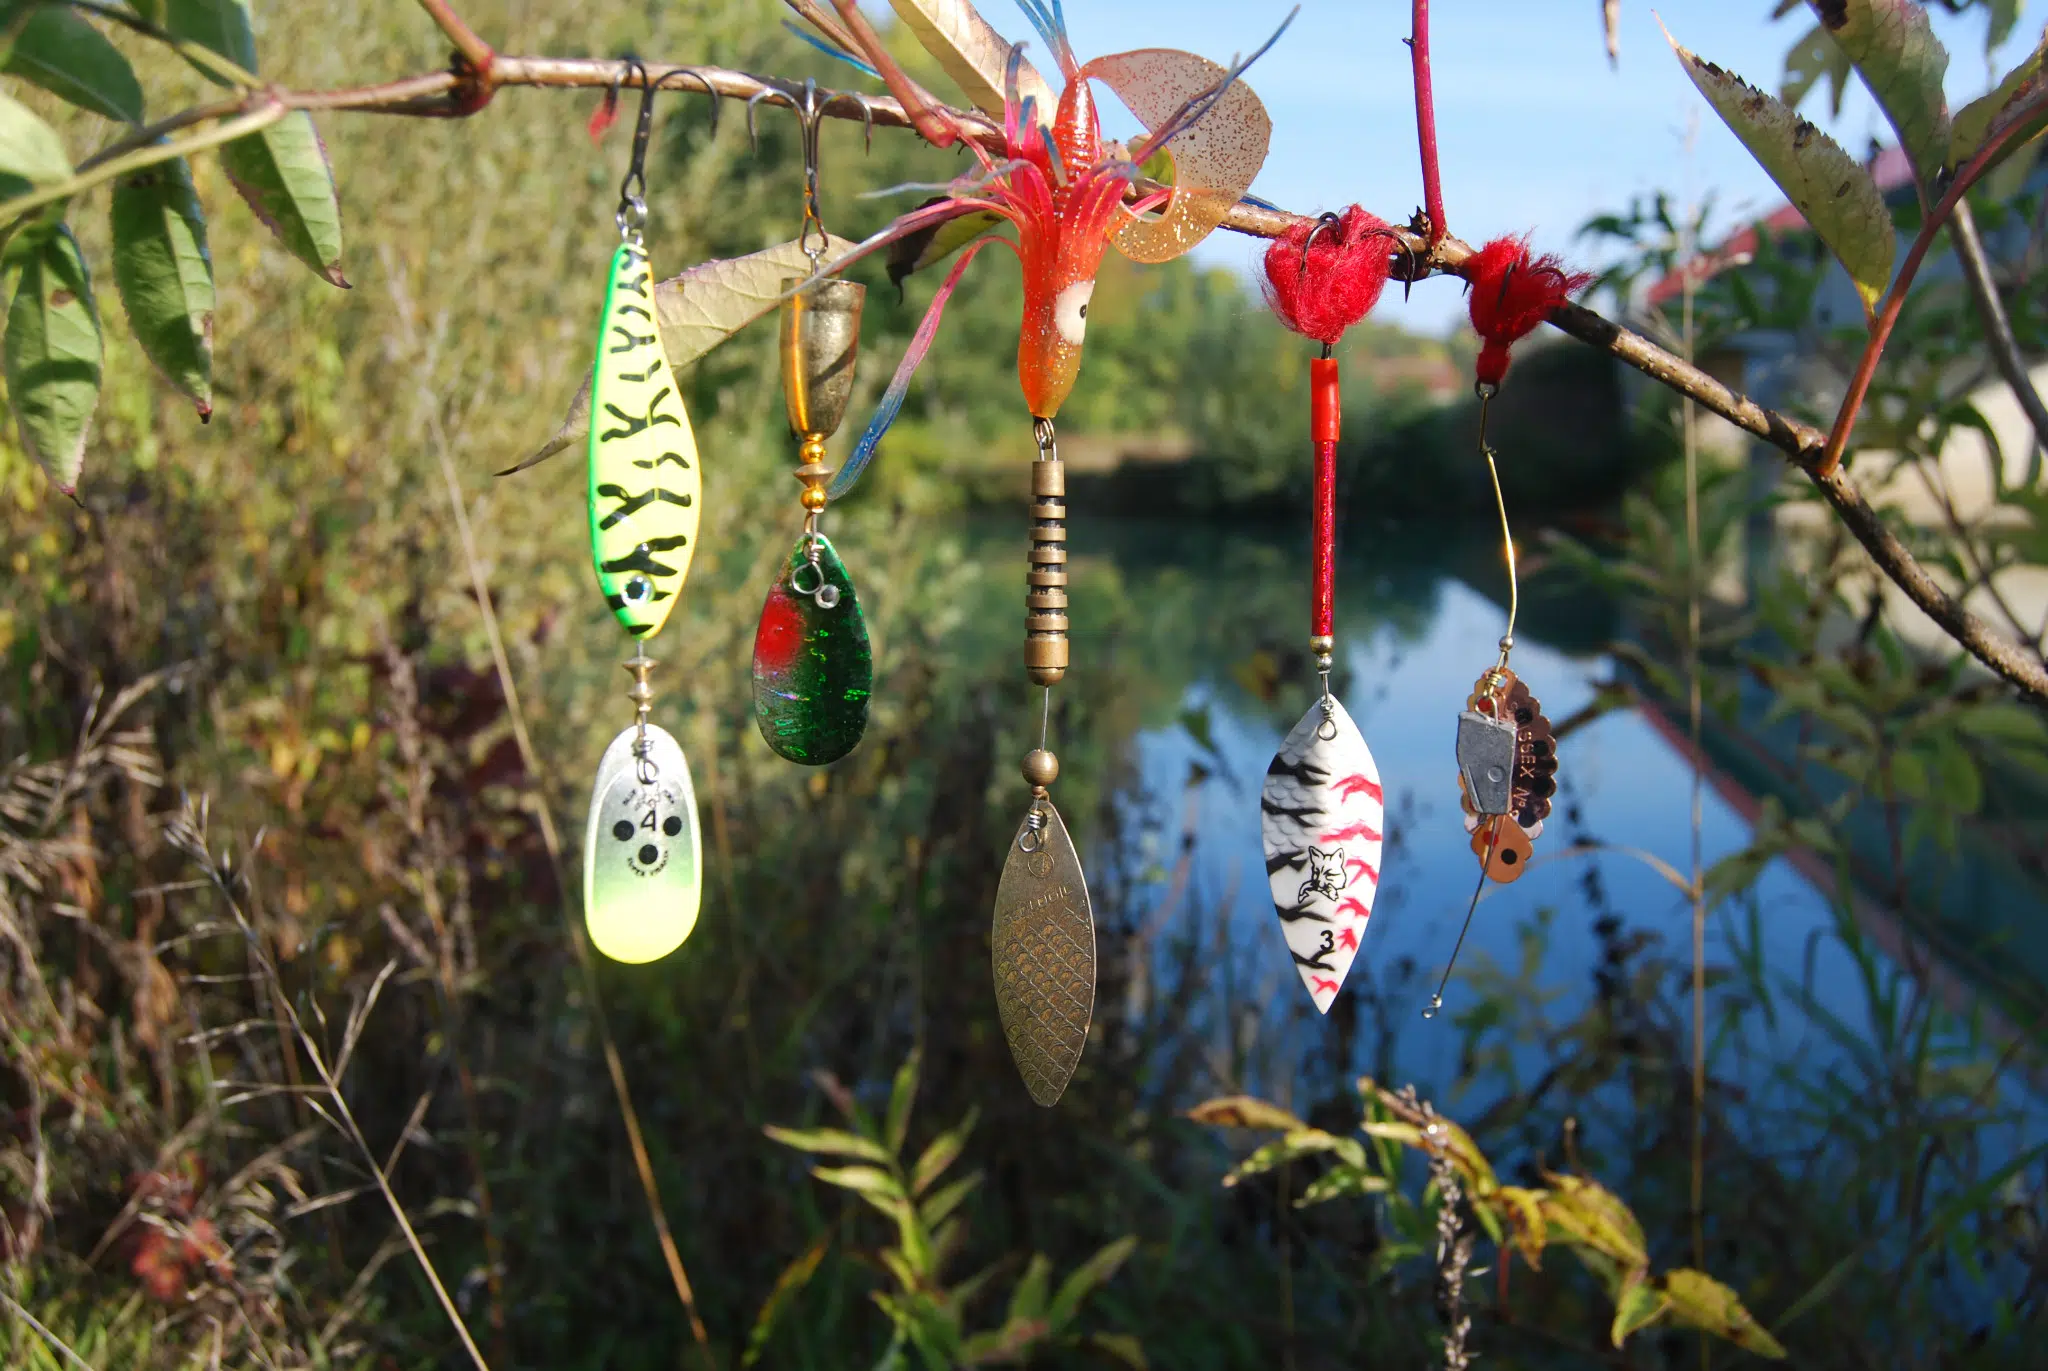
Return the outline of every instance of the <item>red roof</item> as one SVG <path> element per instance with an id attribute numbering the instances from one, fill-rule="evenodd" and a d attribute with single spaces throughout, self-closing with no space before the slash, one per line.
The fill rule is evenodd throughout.
<path id="1" fill-rule="evenodd" d="M 1645 301 L 1649 306 L 1657 307 L 1681 294 L 1688 274 L 1695 287 L 1731 266 L 1740 266 L 1751 260 L 1759 244 L 1759 229 L 1782 233 L 1805 229 L 1804 216 L 1788 202 L 1756 223 L 1736 231 L 1717 246 L 1697 256 L 1686 269 L 1669 273 L 1650 287 Z M 1912 184 L 1911 165 L 1901 146 L 1882 147 L 1867 166 L 1881 194 Z"/>

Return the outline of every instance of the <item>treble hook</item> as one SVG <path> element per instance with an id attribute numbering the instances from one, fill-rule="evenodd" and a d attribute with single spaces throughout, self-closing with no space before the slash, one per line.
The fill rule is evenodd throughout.
<path id="1" fill-rule="evenodd" d="M 646 65 L 639 57 L 629 56 L 622 59 L 607 93 L 607 106 L 614 106 L 628 74 L 635 74 L 642 93 L 628 170 L 621 184 L 620 201 L 617 217 L 622 234 L 635 237 L 644 226 L 646 215 L 645 163 L 652 132 L 654 95 L 678 76 L 687 75 L 697 79 L 711 99 L 711 131 L 716 134 L 722 95 L 705 73 L 695 67 L 678 67 L 667 70 L 658 78 L 652 78 Z"/>
<path id="2" fill-rule="evenodd" d="M 1327 229 L 1341 236 L 1343 222 L 1342 217 L 1332 212 L 1326 211 L 1319 215 L 1316 223 L 1310 230 L 1301 247 L 1298 276 L 1298 281 L 1305 281 L 1309 254 L 1318 236 Z M 1337 245 L 1342 246 L 1340 236 Z"/>

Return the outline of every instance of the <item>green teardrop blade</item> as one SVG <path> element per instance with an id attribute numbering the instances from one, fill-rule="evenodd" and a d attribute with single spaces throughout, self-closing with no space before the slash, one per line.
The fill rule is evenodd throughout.
<path id="1" fill-rule="evenodd" d="M 757 631 L 752 672 L 756 722 L 764 739 L 779 756 L 804 765 L 823 765 L 845 756 L 858 745 L 866 726 L 873 673 L 872 656 L 865 621 L 851 579 L 831 542 L 821 534 L 817 536 L 817 575 L 838 594 L 830 608 L 819 606 L 814 594 L 799 594 L 790 583 L 802 571 L 800 584 L 810 588 L 814 579 L 802 538 L 769 590 Z"/>

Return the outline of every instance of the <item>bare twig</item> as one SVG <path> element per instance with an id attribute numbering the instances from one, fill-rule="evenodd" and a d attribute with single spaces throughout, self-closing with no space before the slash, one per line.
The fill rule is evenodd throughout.
<path id="1" fill-rule="evenodd" d="M 456 49 L 471 66 L 487 80 L 494 64 L 495 54 L 493 48 L 481 39 L 453 9 L 447 0 L 420 0 L 420 5 L 449 39 Z"/>
<path id="2" fill-rule="evenodd" d="M 1866 346 L 1838 412 L 1818 474 L 1833 475 L 1847 446 L 1848 438 L 1907 295 L 1935 237 L 1949 221 L 1968 190 L 2000 160 L 2008 144 L 2028 133 L 2043 112 L 2048 112 L 2048 94 L 2015 112 L 1956 175 L 1938 205 L 1926 216 L 1872 326 Z"/>
<path id="3" fill-rule="evenodd" d="M 1429 0 L 1412 0 L 1412 30 L 1407 42 L 1411 52 L 1416 119 L 1426 215 L 1429 221 L 1429 244 L 1434 245 L 1448 232 L 1441 187 L 1429 41 Z"/>
<path id="4" fill-rule="evenodd" d="M 2048 450 L 2048 410 L 2034 386 L 2002 302 L 1967 198 L 1957 201 L 1949 227 L 1950 236 L 1981 319 L 1994 362 L 2032 426 L 2038 445 Z"/>

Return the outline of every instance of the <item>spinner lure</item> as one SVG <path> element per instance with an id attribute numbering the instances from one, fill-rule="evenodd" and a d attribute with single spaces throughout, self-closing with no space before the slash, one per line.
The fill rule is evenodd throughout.
<path id="1" fill-rule="evenodd" d="M 1228 70 L 1189 54 L 1156 48 L 1079 62 L 1071 48 L 1058 0 L 1019 0 L 1058 63 L 1064 85 L 1048 127 L 1034 99 L 1020 98 L 1022 46 L 1010 48 L 1005 66 L 1001 147 L 983 148 L 979 132 L 931 101 L 892 59 L 854 0 L 832 0 L 841 23 L 826 30 L 837 54 L 884 80 L 924 139 L 942 148 L 965 142 L 978 170 L 943 187 L 942 197 L 904 215 L 826 269 L 833 272 L 884 245 L 925 240 L 951 221 L 975 217 L 1012 228 L 1014 238 L 958 237 L 967 246 L 948 273 L 853 454 L 827 486 L 835 498 L 855 483 L 902 405 L 911 377 L 933 342 L 943 309 L 975 253 L 994 240 L 1017 254 L 1024 284 L 1017 373 L 1032 425 L 1031 524 L 1024 653 L 1030 680 L 1044 688 L 1039 744 L 1022 761 L 1030 802 L 1008 850 L 997 893 L 990 941 L 996 1000 L 1008 1045 L 1033 1100 L 1048 1107 L 1061 1097 L 1085 1050 L 1094 1002 L 1096 958 L 1091 904 L 1078 855 L 1049 794 L 1060 764 L 1046 743 L 1051 713 L 1050 689 L 1068 670 L 1066 487 L 1053 421 L 1075 384 L 1099 265 L 1112 242 L 1133 261 L 1166 261 L 1187 251 L 1216 226 L 1249 185 L 1265 155 L 1271 124 L 1261 103 L 1237 78 L 1279 35 Z M 1090 83 L 1109 86 L 1148 130 L 1129 150 L 1104 142 Z M 1156 154 L 1171 159 L 1171 186 L 1125 199 Z"/>
<path id="2" fill-rule="evenodd" d="M 636 643 L 635 656 L 627 663 L 636 718 L 606 749 L 593 789 L 584 850 L 584 915 L 592 942 L 605 956 L 628 963 L 652 962 L 677 948 L 693 930 L 701 903 L 700 827 L 689 767 L 678 741 L 649 720 L 653 692 L 645 643 L 668 619 L 689 570 L 699 526 L 701 490 L 698 449 L 659 335 L 653 275 L 643 234 L 647 218 L 644 171 L 656 85 L 637 61 L 628 61 L 644 88 L 631 158 L 615 217 L 621 240 L 611 259 L 592 375 L 588 467 L 588 506 L 593 557 L 599 588 L 620 624 Z"/>
<path id="3" fill-rule="evenodd" d="M 1343 332 L 1373 308 L 1389 274 L 1391 233 L 1382 222 L 1354 205 L 1343 215 L 1328 214 L 1274 241 L 1265 258 L 1267 300 L 1284 325 L 1321 343 L 1321 355 L 1310 362 L 1311 434 L 1315 452 L 1310 647 L 1320 682 L 1320 694 L 1283 741 L 1268 770 L 1261 797 L 1261 833 L 1272 900 L 1292 960 L 1318 1012 L 1328 1013 L 1354 961 L 1373 909 L 1383 850 L 1384 798 L 1378 767 L 1358 727 L 1329 687 L 1333 664 L 1337 449 L 1341 418 L 1340 374 L 1333 351 Z"/>
<path id="4" fill-rule="evenodd" d="M 1556 789 L 1557 756 L 1555 735 L 1538 702 L 1510 666 L 1520 596 L 1516 551 L 1495 453 L 1486 436 L 1490 408 L 1509 367 L 1511 347 L 1592 278 L 1565 270 L 1554 257 L 1533 258 L 1522 240 L 1501 237 L 1483 246 L 1464 267 L 1470 285 L 1469 314 L 1483 346 L 1475 365 L 1475 392 L 1479 398 L 1478 439 L 1500 522 L 1509 593 L 1507 620 L 1495 664 L 1481 673 L 1457 720 L 1455 746 L 1465 823 L 1480 870 L 1471 903 L 1439 985 L 1423 1012 L 1433 1018 L 1442 1008 L 1443 993 L 1487 882 L 1512 883 L 1525 869 Z"/>
<path id="5" fill-rule="evenodd" d="M 873 675 L 871 646 L 863 613 L 846 565 L 818 524 L 829 500 L 826 442 L 842 423 L 853 388 L 865 285 L 829 278 L 785 281 L 779 345 L 788 425 L 800 445 L 795 476 L 802 486 L 803 532 L 770 586 L 757 629 L 751 668 L 755 719 L 762 737 L 779 756 L 805 765 L 821 765 L 841 758 L 857 747 L 866 726 Z M 800 98 L 784 96 L 799 115 L 804 155 L 804 207 L 799 242 L 815 277 L 829 240 L 818 209 L 818 135 L 820 118 L 829 99 L 808 79 Z"/>

